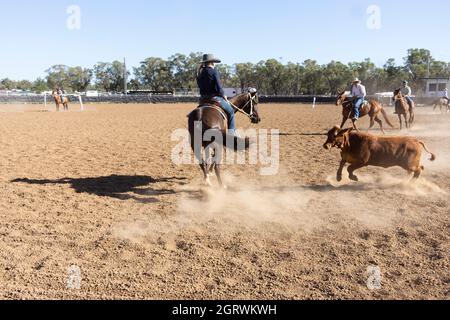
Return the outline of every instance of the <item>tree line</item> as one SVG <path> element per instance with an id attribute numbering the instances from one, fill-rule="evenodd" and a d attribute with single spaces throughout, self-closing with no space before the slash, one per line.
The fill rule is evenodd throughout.
<path id="1" fill-rule="evenodd" d="M 321 64 L 314 60 L 306 60 L 300 63 L 289 62 L 285 64 L 275 59 L 270 59 L 256 63 L 237 63 L 233 65 L 221 64 L 217 66 L 226 87 L 241 88 L 256 87 L 263 95 L 334 95 L 339 91 L 347 88 L 354 77 L 360 78 L 366 86 L 369 93 L 390 91 L 399 86 L 403 80 L 408 80 L 415 91 L 419 94 L 424 88 L 424 77 L 450 77 L 450 63 L 434 59 L 428 49 L 410 49 L 399 65 L 395 59 L 390 59 L 382 66 L 377 66 L 369 59 L 359 62 L 344 63 L 337 61 Z M 128 90 L 143 90 L 189 92 L 197 90 L 196 75 L 202 57 L 202 53 L 192 53 L 188 55 L 176 54 L 166 59 L 155 57 L 146 58 L 138 66 L 126 71 L 123 61 L 98 62 L 93 68 L 71 67 L 64 65 L 54 65 L 46 71 L 46 78 L 39 78 L 34 81 L 13 81 L 7 78 L 0 81 L 0 90 L 15 89 L 38 92 L 50 90 L 56 87 L 62 87 L 69 92 L 83 92 L 87 90 L 96 90 L 119 93 L 124 91 L 124 79 L 127 78 Z"/>

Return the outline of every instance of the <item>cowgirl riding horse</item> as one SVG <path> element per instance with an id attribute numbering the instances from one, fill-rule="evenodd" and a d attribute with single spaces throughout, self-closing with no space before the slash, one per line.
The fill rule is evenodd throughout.
<path id="1" fill-rule="evenodd" d="M 250 89 L 246 92 L 233 98 L 229 101 L 224 92 L 220 78 L 220 74 L 215 68 L 215 63 L 222 63 L 212 55 L 208 54 L 203 56 L 203 60 L 199 69 L 197 76 L 197 82 L 201 92 L 200 106 L 189 114 L 189 130 L 191 137 L 191 145 L 196 158 L 199 162 L 207 184 L 211 185 L 209 177 L 211 172 L 214 170 L 220 183 L 223 187 L 220 170 L 221 156 L 221 152 L 223 147 L 231 148 L 237 151 L 243 147 L 246 149 L 249 148 L 249 139 L 242 139 L 236 136 L 236 131 L 235 114 L 239 112 L 247 116 L 255 125 L 261 121 L 258 112 L 258 95 L 256 89 Z M 206 139 L 206 135 L 211 135 L 210 139 Z M 206 153 L 201 152 L 203 147 Z M 212 159 L 210 152 L 213 154 Z M 201 141 L 197 141 L 201 137 Z"/>

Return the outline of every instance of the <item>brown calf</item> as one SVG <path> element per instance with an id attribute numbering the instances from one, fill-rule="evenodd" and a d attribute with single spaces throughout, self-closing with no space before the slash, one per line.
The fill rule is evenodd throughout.
<path id="1" fill-rule="evenodd" d="M 436 156 L 428 150 L 424 143 L 416 138 L 408 137 L 379 137 L 357 131 L 353 129 L 348 129 L 342 130 L 337 126 L 328 132 L 328 139 L 324 145 L 324 149 L 331 150 L 334 146 L 342 150 L 341 154 L 342 158 L 337 175 L 337 180 L 341 181 L 344 167 L 346 163 L 350 164 L 348 170 L 350 179 L 354 181 L 358 181 L 358 177 L 353 173 L 359 169 L 368 166 L 373 166 L 387 168 L 398 166 L 406 170 L 410 173 L 414 173 L 414 178 L 419 178 L 424 168 L 421 164 L 422 148 L 432 155 L 430 161 L 436 160 Z"/>

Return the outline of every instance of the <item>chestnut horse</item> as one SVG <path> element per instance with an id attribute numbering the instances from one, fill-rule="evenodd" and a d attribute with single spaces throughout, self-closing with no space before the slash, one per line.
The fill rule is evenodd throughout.
<path id="1" fill-rule="evenodd" d="M 221 176 L 221 166 L 223 147 L 229 148 L 236 151 L 249 148 L 250 144 L 249 138 L 242 139 L 242 138 L 231 136 L 227 134 L 228 123 L 226 113 L 213 101 L 201 101 L 200 106 L 198 107 L 188 115 L 188 123 L 191 140 L 191 146 L 197 160 L 204 175 L 205 182 L 211 187 L 210 175 L 214 169 L 217 178 L 221 187 L 226 188 L 223 183 Z M 253 124 L 257 124 L 261 122 L 257 107 L 259 100 L 256 89 L 249 89 L 248 92 L 239 95 L 231 99 L 230 102 L 236 113 L 241 113 L 248 117 Z"/>
<path id="2" fill-rule="evenodd" d="M 403 128 L 402 116 L 404 117 L 406 128 L 411 128 L 412 125 L 415 119 L 414 108 L 414 106 L 410 107 L 405 97 L 401 92 L 401 89 L 395 89 L 394 94 L 393 100 L 395 103 L 395 109 L 400 121 L 400 130 L 404 129 Z M 409 119 L 408 116 L 408 112 L 409 114 Z"/>
<path id="3" fill-rule="evenodd" d="M 58 95 L 56 90 L 53 90 L 52 95 L 55 101 L 57 111 L 59 112 L 61 104 L 66 112 L 67 110 L 68 112 L 69 108 L 68 104 L 70 101 L 68 97 L 63 97 L 63 99 L 61 99 L 60 95 Z"/>
<path id="4" fill-rule="evenodd" d="M 382 132 L 385 133 L 383 126 L 383 122 L 380 118 L 380 113 L 382 114 L 385 120 L 390 127 L 394 127 L 390 121 L 385 110 L 379 102 L 375 100 L 372 100 L 362 105 L 360 112 L 360 118 L 369 115 L 370 117 L 370 126 L 368 130 L 372 129 L 376 121 L 378 123 Z M 342 129 L 347 121 L 347 120 L 351 118 L 354 112 L 354 98 L 347 97 L 345 90 L 344 92 L 340 93 L 338 97 L 336 102 L 336 106 L 343 106 L 343 120 L 341 126 Z M 352 120 L 354 129 L 357 130 L 356 121 Z"/>

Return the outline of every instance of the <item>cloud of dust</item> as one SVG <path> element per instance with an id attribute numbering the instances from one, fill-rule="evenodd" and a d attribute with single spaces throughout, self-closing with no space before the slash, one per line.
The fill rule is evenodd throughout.
<path id="1" fill-rule="evenodd" d="M 232 234 L 236 232 L 249 231 L 264 238 L 278 237 L 282 234 L 299 232 L 308 233 L 329 228 L 338 228 L 354 224 L 370 229 L 382 229 L 394 227 L 395 221 L 411 210 L 415 212 L 417 208 L 410 208 L 407 201 L 398 201 L 401 196 L 447 197 L 446 192 L 424 178 L 414 181 L 407 177 L 397 178 L 385 172 L 375 175 L 360 175 L 360 184 L 346 180 L 338 184 L 333 175 L 328 178 L 329 185 L 313 186 L 257 186 L 228 176 L 226 180 L 236 187 L 226 190 L 205 187 L 194 183 L 183 187 L 177 206 L 176 214 L 163 217 L 158 215 L 136 214 L 133 221 L 117 225 L 113 232 L 116 237 L 141 244 L 160 244 L 171 250 L 177 250 L 179 236 L 185 233 L 203 235 L 207 234 L 219 237 Z"/>
<path id="2" fill-rule="evenodd" d="M 408 131 L 404 133 L 411 136 L 416 136 L 420 138 L 424 137 L 437 138 L 445 138 L 450 137 L 450 116 L 447 123 L 438 122 L 438 123 L 422 125 L 422 124 L 415 125 Z"/>
<path id="3" fill-rule="evenodd" d="M 447 195 L 446 191 L 442 190 L 439 186 L 429 181 L 423 177 L 419 179 L 412 179 L 412 176 L 408 176 L 406 175 L 395 177 L 387 172 L 381 172 L 374 175 L 370 175 L 358 173 L 357 174 L 360 181 L 357 186 L 360 187 L 361 191 L 367 191 L 374 190 L 387 191 L 389 195 L 395 193 L 410 196 L 438 196 L 436 197 Z M 338 190 L 352 185 L 355 186 L 354 182 L 350 181 L 344 171 L 344 180 L 340 183 L 337 182 L 335 176 L 330 175 L 326 180 Z"/>
<path id="4" fill-rule="evenodd" d="M 437 158 L 435 162 L 430 162 L 428 154 L 424 149 L 422 163 L 425 167 L 427 171 L 437 172 L 445 170 L 445 174 L 449 168 L 450 170 L 450 150 L 449 146 L 450 142 L 450 123 L 450 116 L 444 123 L 440 122 L 430 125 L 420 125 L 413 127 L 409 134 L 423 140 L 430 151 L 436 154 Z M 439 142 L 435 142 L 436 139 L 439 139 Z M 426 141 L 431 139 L 434 141 Z"/>

